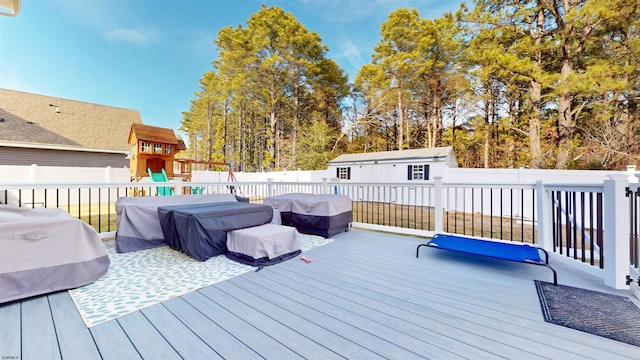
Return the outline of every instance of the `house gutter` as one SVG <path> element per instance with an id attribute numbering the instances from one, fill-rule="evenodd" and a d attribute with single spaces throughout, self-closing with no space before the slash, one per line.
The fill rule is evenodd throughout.
<path id="1" fill-rule="evenodd" d="M 418 160 L 428 160 L 430 159 L 434 161 L 446 161 L 446 155 L 442 155 L 440 156 L 414 157 L 400 158 L 371 159 L 363 160 L 351 160 L 335 161 L 331 161 L 326 164 L 330 165 L 351 164 L 374 164 L 386 162 L 404 162 Z"/>
<path id="2" fill-rule="evenodd" d="M 120 150 L 101 149 L 87 148 L 57 145 L 39 144 L 11 143 L 13 142 L 0 142 L 0 147 L 24 148 L 33 149 L 55 150 L 68 151 L 82 152 L 103 153 L 120 154 L 127 155 L 131 152 L 128 151 Z"/>

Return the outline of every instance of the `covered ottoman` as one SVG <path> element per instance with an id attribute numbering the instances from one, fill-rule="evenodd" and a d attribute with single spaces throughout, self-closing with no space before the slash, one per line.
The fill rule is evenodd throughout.
<path id="1" fill-rule="evenodd" d="M 296 256 L 300 253 L 299 235 L 296 228 L 274 224 L 265 224 L 265 225 L 230 231 L 227 237 L 227 245 L 228 251 L 225 255 L 232 260 L 253 266 L 264 266 L 276 264 Z"/>
<path id="2" fill-rule="evenodd" d="M 226 244 L 228 231 L 266 224 L 272 221 L 273 209 L 268 205 L 237 202 L 219 202 L 215 203 L 171 206 L 162 206 L 158 208 L 158 215 L 162 228 L 165 237 L 169 239 L 168 244 L 173 248 L 181 251 L 197 260 L 204 261 L 211 257 L 223 254 L 227 251 Z"/>

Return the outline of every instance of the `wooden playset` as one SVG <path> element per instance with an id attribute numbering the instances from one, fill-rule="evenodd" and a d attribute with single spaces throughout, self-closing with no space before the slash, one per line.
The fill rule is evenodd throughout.
<path id="1" fill-rule="evenodd" d="M 192 169 L 194 164 L 225 166 L 228 172 L 228 181 L 236 181 L 231 164 L 224 162 L 218 162 L 184 159 L 176 159 L 175 156 L 179 151 L 186 150 L 184 142 L 176 137 L 172 129 L 140 124 L 132 124 L 129 135 L 128 141 L 131 150 L 130 161 L 131 182 L 137 182 L 146 177 L 156 182 L 165 182 L 175 178 L 180 178 L 186 182 L 191 181 Z M 174 162 L 179 164 L 179 172 L 174 171 Z"/>

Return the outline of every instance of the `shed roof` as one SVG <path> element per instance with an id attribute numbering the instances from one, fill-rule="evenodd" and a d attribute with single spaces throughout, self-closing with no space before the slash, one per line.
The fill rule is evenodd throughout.
<path id="1" fill-rule="evenodd" d="M 343 154 L 328 162 L 329 165 L 333 164 L 351 162 L 355 162 L 395 160 L 401 160 L 422 159 L 438 157 L 446 157 L 453 154 L 453 147 L 449 146 L 445 147 L 427 148 L 376 152 L 363 153 L 347 154 Z"/>
<path id="2" fill-rule="evenodd" d="M 0 142 L 16 142 L 24 144 L 43 144 L 95 149 L 128 151 L 128 134 L 132 123 L 142 123 L 139 111 L 96 104 L 5 89 L 0 89 L 0 118 L 4 119 L 0 124 Z"/>

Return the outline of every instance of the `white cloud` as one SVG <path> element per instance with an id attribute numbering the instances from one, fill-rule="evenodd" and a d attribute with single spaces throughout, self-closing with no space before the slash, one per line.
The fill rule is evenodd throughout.
<path id="1" fill-rule="evenodd" d="M 354 43 L 349 40 L 343 42 L 339 44 L 341 51 L 341 57 L 346 58 L 350 65 L 356 68 L 360 67 L 364 62 L 360 52 L 358 48 Z"/>
<path id="2" fill-rule="evenodd" d="M 124 42 L 138 44 L 142 44 L 154 42 L 156 39 L 154 32 L 148 30 L 140 29 L 134 29 L 121 28 L 110 31 L 104 35 L 106 40 L 114 42 Z"/>

